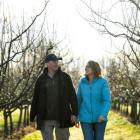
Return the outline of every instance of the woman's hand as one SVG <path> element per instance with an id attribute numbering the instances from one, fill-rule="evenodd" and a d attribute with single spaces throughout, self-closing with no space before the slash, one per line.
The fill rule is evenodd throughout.
<path id="1" fill-rule="evenodd" d="M 80 125 L 79 122 L 76 122 L 75 127 L 78 128 L 79 128 Z"/>
<path id="2" fill-rule="evenodd" d="M 98 121 L 100 123 L 104 122 L 105 120 L 106 119 L 102 116 L 99 116 Z"/>

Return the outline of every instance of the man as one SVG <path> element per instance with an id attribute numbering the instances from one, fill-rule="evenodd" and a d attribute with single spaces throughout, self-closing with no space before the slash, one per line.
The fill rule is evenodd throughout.
<path id="1" fill-rule="evenodd" d="M 35 85 L 34 94 L 31 106 L 30 116 L 31 126 L 35 126 L 35 119 L 36 117 L 37 125 L 37 129 L 41 131 L 43 139 L 44 140 L 54 140 L 53 135 L 53 131 L 55 127 L 56 140 L 68 140 L 69 138 L 69 127 L 76 125 L 77 120 L 76 120 L 78 112 L 77 98 L 76 95 L 70 76 L 66 73 L 61 71 L 58 64 L 58 60 L 62 60 L 62 58 L 58 57 L 54 54 L 50 54 L 46 57 L 45 61 L 47 65 L 47 66 L 44 70 L 43 74 L 40 75 Z"/>

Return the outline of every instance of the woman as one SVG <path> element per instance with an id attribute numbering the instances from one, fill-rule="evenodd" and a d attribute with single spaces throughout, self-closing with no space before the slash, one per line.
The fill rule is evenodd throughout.
<path id="1" fill-rule="evenodd" d="M 93 61 L 89 61 L 86 66 L 85 70 L 86 76 L 81 79 L 79 83 L 77 96 L 78 100 L 79 114 L 79 121 L 80 121 L 84 137 L 84 140 L 104 140 L 104 135 L 107 122 L 107 117 L 111 104 L 111 100 L 110 89 L 108 83 L 108 81 L 101 76 L 101 69 L 98 63 Z"/>

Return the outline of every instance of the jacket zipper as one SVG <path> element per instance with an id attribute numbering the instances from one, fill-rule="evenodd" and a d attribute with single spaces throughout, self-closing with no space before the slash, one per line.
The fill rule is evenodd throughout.
<path id="1" fill-rule="evenodd" d="M 93 116 L 92 103 L 92 91 L 91 93 L 92 89 L 91 91 L 92 88 L 90 84 L 90 100 L 91 108 L 92 120 L 93 122 Z"/>

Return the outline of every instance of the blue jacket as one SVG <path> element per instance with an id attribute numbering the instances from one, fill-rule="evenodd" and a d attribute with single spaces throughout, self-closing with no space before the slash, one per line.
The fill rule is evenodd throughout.
<path id="1" fill-rule="evenodd" d="M 86 77 L 84 77 L 80 80 L 77 93 L 78 102 L 79 114 L 79 121 L 82 122 L 90 122 L 88 123 L 94 122 L 98 122 L 98 119 L 101 114 L 104 118 L 106 122 L 107 120 L 107 116 L 110 109 L 111 103 L 111 97 L 109 85 L 107 80 L 102 77 L 96 78 L 90 83 L 89 82 Z"/>

